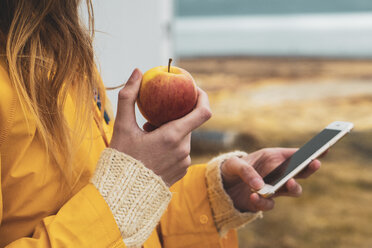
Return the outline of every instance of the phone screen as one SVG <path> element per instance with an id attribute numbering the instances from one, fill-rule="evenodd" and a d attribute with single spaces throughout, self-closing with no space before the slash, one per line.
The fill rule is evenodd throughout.
<path id="1" fill-rule="evenodd" d="M 270 173 L 266 176 L 263 179 L 265 183 L 273 186 L 284 178 L 307 159 L 323 146 L 338 134 L 342 131 L 340 130 L 329 129 L 325 129 L 319 133 L 308 142 L 289 158 L 286 160 Z"/>

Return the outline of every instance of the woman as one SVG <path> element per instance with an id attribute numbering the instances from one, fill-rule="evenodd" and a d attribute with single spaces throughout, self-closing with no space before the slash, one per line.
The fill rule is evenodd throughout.
<path id="1" fill-rule="evenodd" d="M 91 37 L 82 26 L 78 14 L 79 0 L 0 0 L 0 156 L 1 176 L 0 247 L 142 247 L 237 247 L 235 229 L 260 216 L 262 211 L 273 209 L 273 199 L 263 199 L 250 191 L 260 189 L 263 184 L 262 177 L 270 171 L 281 161 L 294 153 L 293 149 L 264 149 L 248 155 L 243 152 L 234 152 L 222 155 L 205 164 L 190 167 L 190 132 L 209 119 L 211 115 L 207 95 L 200 89 L 196 108 L 183 118 L 168 123 L 153 131 L 147 123 L 142 131 L 135 122 L 134 105 L 142 75 L 139 70 L 134 70 L 126 85 L 119 93 L 118 112 L 115 122 L 109 118 L 106 112 L 104 87 L 96 71 Z M 302 188 L 292 178 L 278 195 L 300 196 Z M 320 162 L 315 160 L 301 176 L 307 177 L 319 168 Z M 87 4 L 90 16 L 92 12 L 92 3 L 88 0 Z"/>

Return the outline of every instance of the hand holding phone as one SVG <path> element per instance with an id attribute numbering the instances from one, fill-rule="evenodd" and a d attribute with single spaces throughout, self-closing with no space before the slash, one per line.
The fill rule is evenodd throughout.
<path id="1" fill-rule="evenodd" d="M 330 124 L 322 131 L 314 137 L 290 157 L 277 167 L 271 172 L 263 178 L 265 184 L 257 193 L 265 197 L 270 197 L 290 179 L 297 175 L 300 172 L 313 160 L 317 158 L 333 145 L 345 135 L 353 129 L 353 123 L 337 121 Z"/>
<path id="2" fill-rule="evenodd" d="M 295 153 L 299 149 L 293 148 L 283 148 L 278 147 L 274 148 L 264 148 L 250 153 L 245 156 L 234 156 L 228 159 L 221 165 L 220 169 L 224 187 L 225 190 L 232 200 L 236 209 L 242 212 L 270 211 L 274 206 L 275 202 L 273 198 L 263 198 L 257 193 L 265 184 L 261 175 L 267 175 L 280 164 Z M 275 196 L 282 196 L 297 197 L 301 195 L 302 191 L 301 185 L 294 179 L 291 179 L 275 193 Z M 306 178 L 312 175 L 320 168 L 321 164 L 319 160 L 314 160 L 297 176 L 300 178 Z"/>

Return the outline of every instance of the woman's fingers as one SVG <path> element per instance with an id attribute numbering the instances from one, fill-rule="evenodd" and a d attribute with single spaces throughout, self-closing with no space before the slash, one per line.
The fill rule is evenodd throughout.
<path id="1" fill-rule="evenodd" d="M 297 174 L 295 178 L 301 178 L 303 179 L 308 177 L 314 173 L 318 170 L 319 170 L 321 166 L 321 162 L 320 161 L 316 159 L 317 160 L 312 161 L 305 169 L 298 174 Z"/>
<path id="2" fill-rule="evenodd" d="M 269 150 L 275 151 L 273 150 L 279 151 L 281 155 L 282 155 L 284 159 L 286 159 L 293 155 L 294 153 L 298 151 L 298 148 L 268 148 L 265 150 L 267 150 L 271 151 Z"/>
<path id="3" fill-rule="evenodd" d="M 139 128 L 136 122 L 135 113 L 135 102 L 137 98 L 141 82 L 142 74 L 139 69 L 135 69 L 132 73 L 126 84 L 124 88 L 120 90 L 118 97 L 118 103 L 117 114 L 115 124 L 116 127 L 122 130 L 130 131 L 134 128 Z"/>
<path id="4" fill-rule="evenodd" d="M 273 199 L 260 197 L 257 193 L 252 193 L 250 196 L 250 202 L 251 202 L 253 206 L 255 211 L 266 211 L 270 210 L 274 208 L 275 203 Z"/>
<path id="5" fill-rule="evenodd" d="M 233 158 L 228 159 L 222 166 L 221 170 L 224 176 L 224 182 L 227 184 L 232 183 L 234 182 L 229 182 L 229 179 L 233 180 L 237 176 L 254 190 L 258 190 L 262 188 L 264 186 L 264 182 L 262 178 L 254 168 L 244 160 L 236 157 L 231 157 Z"/>
<path id="6" fill-rule="evenodd" d="M 295 179 L 291 179 L 287 181 L 287 182 L 282 188 L 277 191 L 273 197 L 284 196 L 297 197 L 301 196 L 302 192 L 302 188 L 301 185 L 296 182 Z"/>
<path id="7" fill-rule="evenodd" d="M 198 100 L 196 105 L 194 109 L 189 113 L 183 117 L 165 124 L 158 129 L 169 129 L 176 130 L 177 134 L 182 138 L 211 118 L 211 112 L 209 104 L 208 95 L 202 90 L 198 87 Z"/>
<path id="8" fill-rule="evenodd" d="M 285 186 L 287 189 L 289 195 L 295 197 L 299 197 L 302 193 L 302 189 L 301 185 L 296 182 L 295 179 L 290 179 L 286 184 Z"/>

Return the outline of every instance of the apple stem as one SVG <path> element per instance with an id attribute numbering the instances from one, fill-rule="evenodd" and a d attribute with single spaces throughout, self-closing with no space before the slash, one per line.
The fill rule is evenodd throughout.
<path id="1" fill-rule="evenodd" d="M 170 69 L 172 61 L 172 58 L 169 58 L 168 67 L 168 73 L 170 73 Z"/>

